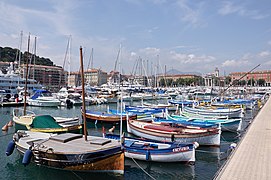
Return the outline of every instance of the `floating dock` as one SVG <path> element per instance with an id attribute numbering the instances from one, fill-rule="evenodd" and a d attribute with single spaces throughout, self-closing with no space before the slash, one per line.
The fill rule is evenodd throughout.
<path id="1" fill-rule="evenodd" d="M 227 161 L 223 167 L 219 171 L 214 179 L 225 180 L 235 180 L 262 179 L 271 179 L 271 99 L 270 97 L 254 119 L 248 128 L 246 133 L 233 152 L 229 157 Z"/>

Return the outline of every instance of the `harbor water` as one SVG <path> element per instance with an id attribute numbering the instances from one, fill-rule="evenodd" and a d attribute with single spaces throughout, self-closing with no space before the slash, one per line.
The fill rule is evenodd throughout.
<path id="1" fill-rule="evenodd" d="M 179 163 L 159 163 L 147 162 L 130 159 L 125 159 L 125 171 L 124 175 L 119 175 L 107 173 L 87 173 L 66 171 L 38 166 L 32 163 L 25 167 L 22 164 L 22 158 L 16 150 L 14 150 L 13 154 L 9 156 L 5 155 L 6 148 L 15 130 L 14 126 L 9 128 L 8 131 L 2 131 L 0 137 L 1 144 L 0 149 L 1 153 L 0 158 L 0 179 L 20 179 L 31 180 L 35 179 L 39 180 L 58 179 L 72 180 L 79 179 L 130 179 L 128 180 L 148 179 L 212 179 L 222 164 L 226 161 L 227 157 L 230 152 L 230 145 L 239 141 L 243 133 L 257 112 L 257 109 L 255 110 L 246 111 L 243 120 L 241 132 L 223 132 L 221 136 L 221 147 L 199 147 L 196 151 L 196 161 L 194 165 L 183 164 Z M 37 114 L 49 114 L 53 116 L 73 117 L 77 116 L 81 118 L 80 107 L 75 107 L 68 109 L 63 107 L 59 108 L 50 108 L 32 107 L 28 106 L 27 110 L 33 111 Z M 88 133 L 91 135 L 102 136 L 102 127 L 104 126 L 107 130 L 112 127 L 112 125 L 96 123 L 98 124 L 87 122 Z M 12 107 L 1 107 L 0 110 L 1 117 L 0 122 L 1 127 L 3 126 L 12 119 Z M 100 111 L 106 111 L 108 107 L 116 109 L 116 104 L 104 104 L 102 105 L 95 105 L 85 107 L 88 109 Z M 119 133 L 118 125 L 114 133 Z M 140 105 L 137 103 L 129 102 L 133 105 Z"/>

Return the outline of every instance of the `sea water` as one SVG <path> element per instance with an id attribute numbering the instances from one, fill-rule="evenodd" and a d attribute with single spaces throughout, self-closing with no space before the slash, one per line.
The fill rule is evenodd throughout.
<path id="1" fill-rule="evenodd" d="M 0 179 L 9 179 L 7 180 L 16 179 L 34 180 L 63 179 L 67 180 L 84 179 L 130 179 L 128 180 L 159 179 L 163 180 L 168 179 L 212 179 L 218 170 L 226 160 L 230 152 L 229 146 L 233 143 L 237 143 L 248 125 L 258 111 L 256 110 L 246 111 L 243 119 L 242 130 L 240 133 L 234 132 L 223 132 L 221 136 L 221 147 L 199 147 L 196 151 L 196 160 L 195 165 L 190 165 L 179 163 L 158 163 L 141 161 L 129 159 L 125 159 L 125 171 L 124 175 L 118 175 L 107 173 L 86 173 L 60 170 L 58 169 L 53 169 L 36 165 L 32 163 L 25 167 L 22 164 L 22 158 L 15 149 L 12 155 L 6 157 L 5 153 L 8 143 L 11 140 L 15 130 L 14 127 L 10 127 L 7 132 L 2 131 L 0 134 L 0 140 L 1 144 L 0 149 Z M 27 110 L 33 111 L 37 114 L 49 114 L 53 116 L 72 117 L 76 116 L 81 118 L 80 107 L 74 107 L 69 109 L 62 107 L 56 108 L 34 107 L 27 106 Z M 112 127 L 112 125 L 97 123 L 97 124 L 88 122 L 87 125 L 88 133 L 91 135 L 102 136 L 102 127 L 104 126 L 107 130 Z M 12 113 L 13 107 L 0 107 L 0 126 L 3 126 L 12 119 Z M 108 107 L 116 109 L 116 104 L 105 104 L 99 105 L 87 106 L 86 109 L 90 109 L 96 111 L 107 111 Z M 138 105 L 139 103 L 130 102 L 131 105 Z M 118 125 L 114 133 L 119 133 Z M 124 132 L 125 130 L 125 124 L 124 126 Z"/>

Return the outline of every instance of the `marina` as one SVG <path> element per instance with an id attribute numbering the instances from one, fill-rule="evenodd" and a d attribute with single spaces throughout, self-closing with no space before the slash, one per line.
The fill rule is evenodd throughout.
<path id="1" fill-rule="evenodd" d="M 257 114 L 257 108 L 246 111 L 240 132 L 222 132 L 221 137 L 221 142 L 219 147 L 211 147 L 199 146 L 195 151 L 195 162 L 193 166 L 185 163 L 175 163 L 147 162 L 138 160 L 125 158 L 124 171 L 124 175 L 119 175 L 108 173 L 91 173 L 92 178 L 93 177 L 109 179 L 136 179 L 141 176 L 144 179 L 150 179 L 151 177 L 155 179 L 212 179 L 223 164 L 225 163 L 230 152 L 230 147 L 232 143 L 238 143 L 243 134 L 255 115 Z M 36 165 L 31 163 L 25 167 L 22 164 L 22 158 L 17 151 L 14 151 L 12 155 L 8 156 L 1 156 L 1 172 L 5 178 L 11 178 L 11 175 L 16 172 L 13 178 L 20 179 L 28 179 L 40 177 L 41 179 L 46 178 L 61 178 L 66 177 L 66 179 L 87 179 L 90 175 L 89 173 L 85 173 L 73 171 L 61 171 Z M 79 106 L 75 106 L 71 108 L 61 107 L 56 108 L 54 107 L 42 107 L 28 106 L 27 109 L 34 112 L 39 115 L 46 114 L 50 114 L 53 116 L 61 116 L 65 115 L 69 117 L 81 117 L 81 111 Z M 103 132 L 103 126 L 108 131 L 112 126 L 111 124 L 99 122 L 97 123 L 91 122 L 87 122 L 87 130 L 89 135 L 102 136 Z M 2 127 L 6 123 L 11 120 L 13 107 L 1 107 L 2 120 L 1 123 Z M 117 109 L 116 104 L 103 104 L 97 105 L 87 106 L 87 109 L 91 109 L 95 111 L 103 112 L 109 109 Z M 6 145 L 11 139 L 15 131 L 14 127 L 9 127 L 8 131 L 2 131 L 1 138 L 1 142 Z M 141 105 L 141 102 L 135 101 L 128 104 L 134 106 Z M 116 124 L 114 134 L 119 134 L 119 124 Z M 0 146 L 3 153 L 6 149 L 6 146 Z M 148 101 L 148 103 L 157 103 L 157 101 Z M 168 100 L 161 100 L 160 103 L 164 103 Z M 127 132 L 126 126 L 124 126 L 124 132 Z M 45 172 L 48 172 L 45 177 Z"/>

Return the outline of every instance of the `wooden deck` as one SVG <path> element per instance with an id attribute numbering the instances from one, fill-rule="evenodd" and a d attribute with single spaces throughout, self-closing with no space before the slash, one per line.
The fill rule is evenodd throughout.
<path id="1" fill-rule="evenodd" d="M 219 173 L 214 179 L 240 180 L 257 179 L 262 180 L 266 179 L 271 179 L 271 97 L 268 100 L 255 118 L 250 126 L 247 131 L 247 132 L 234 151 L 228 160 L 224 167 L 222 167 Z"/>

